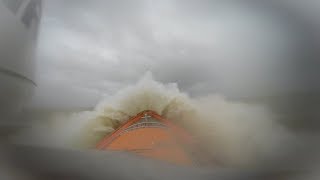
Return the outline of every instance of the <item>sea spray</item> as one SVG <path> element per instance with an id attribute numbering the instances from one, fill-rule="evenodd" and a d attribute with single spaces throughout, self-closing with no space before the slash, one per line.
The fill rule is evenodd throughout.
<path id="1" fill-rule="evenodd" d="M 180 91 L 175 83 L 164 84 L 153 80 L 151 73 L 148 73 L 135 84 L 118 91 L 112 98 L 104 99 L 91 111 L 74 113 L 67 115 L 51 117 L 44 122 L 36 124 L 28 133 L 22 132 L 19 139 L 26 143 L 35 143 L 39 145 L 58 146 L 72 148 L 94 148 L 97 142 L 112 132 L 131 117 L 144 110 L 152 110 L 173 122 L 181 126 L 191 133 L 197 142 L 206 149 L 209 160 L 215 161 L 225 165 L 248 165 L 256 163 L 275 154 L 292 135 L 288 132 L 275 121 L 276 116 L 261 105 L 249 104 L 228 101 L 222 95 L 208 95 L 196 98 L 190 98 L 187 94 Z"/>

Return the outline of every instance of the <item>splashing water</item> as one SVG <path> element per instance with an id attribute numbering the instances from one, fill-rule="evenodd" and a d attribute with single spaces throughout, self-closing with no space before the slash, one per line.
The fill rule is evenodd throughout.
<path id="1" fill-rule="evenodd" d="M 198 98 L 190 98 L 187 94 L 180 92 L 176 84 L 172 83 L 168 84 L 163 84 L 153 80 L 152 75 L 148 72 L 143 78 L 134 85 L 125 88 L 120 91 L 111 98 L 100 102 L 93 111 L 89 111 L 52 117 L 49 123 L 35 125 L 30 136 L 23 134 L 23 141 L 32 139 L 32 141 L 42 145 L 49 145 L 82 148 L 91 148 L 95 146 L 97 142 L 110 133 L 131 117 L 144 110 L 152 110 L 190 131 L 197 141 L 208 149 L 209 154 L 219 161 L 231 165 L 241 165 L 254 163 L 268 156 L 273 154 L 281 148 L 281 144 L 290 138 L 290 133 L 275 122 L 275 116 L 262 106 L 231 102 L 227 101 L 224 97 L 217 95 L 209 95 Z"/>

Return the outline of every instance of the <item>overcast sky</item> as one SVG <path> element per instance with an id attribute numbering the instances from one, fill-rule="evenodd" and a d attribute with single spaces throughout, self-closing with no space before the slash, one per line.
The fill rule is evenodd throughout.
<path id="1" fill-rule="evenodd" d="M 292 19 L 300 20 L 304 18 L 288 18 L 288 13 L 283 13 L 283 10 L 268 8 L 264 5 L 251 3 L 220 3 L 223 1 L 188 1 L 166 0 L 157 1 L 145 0 L 132 1 L 128 0 L 102 1 L 96 0 L 50 0 L 44 2 L 43 15 L 39 38 L 38 60 L 36 81 L 38 85 L 36 89 L 33 103 L 37 106 L 92 106 L 103 96 L 111 96 L 119 89 L 135 82 L 148 71 L 152 72 L 156 80 L 163 82 L 176 82 L 181 89 L 193 96 L 197 96 L 212 93 L 218 93 L 228 96 L 251 96 L 294 91 L 301 89 L 301 82 L 295 77 L 310 71 L 310 65 L 306 65 L 308 70 L 300 70 L 299 58 L 304 58 L 303 52 L 308 48 L 301 42 L 306 42 L 304 35 L 299 34 L 307 27 L 301 28 L 299 23 Z M 308 12 L 307 16 L 312 17 L 317 10 L 307 5 L 308 11 L 299 9 L 304 8 L 305 4 L 293 6 L 298 8 L 300 12 Z"/>

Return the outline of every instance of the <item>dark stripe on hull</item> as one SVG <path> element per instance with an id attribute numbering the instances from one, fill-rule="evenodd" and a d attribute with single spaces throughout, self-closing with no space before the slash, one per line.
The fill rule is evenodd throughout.
<path id="1" fill-rule="evenodd" d="M 37 86 L 35 82 L 32 80 L 20 74 L 10 70 L 0 67 L 0 74 L 3 74 L 8 76 L 13 77 L 20 80 L 25 81 L 27 81 L 29 83 L 34 84 L 32 85 Z"/>

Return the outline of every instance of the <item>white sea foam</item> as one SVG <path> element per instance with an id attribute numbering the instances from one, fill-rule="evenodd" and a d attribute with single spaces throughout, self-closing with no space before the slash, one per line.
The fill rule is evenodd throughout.
<path id="1" fill-rule="evenodd" d="M 144 110 L 152 110 L 179 125 L 183 127 L 193 135 L 198 142 L 206 147 L 210 156 L 224 164 L 235 165 L 244 165 L 254 163 L 277 152 L 290 137 L 289 133 L 275 121 L 275 116 L 263 106 L 229 101 L 222 96 L 218 95 L 208 95 L 197 98 L 191 98 L 186 94 L 180 91 L 176 83 L 164 84 L 153 80 L 151 73 L 148 73 L 135 84 L 127 87 L 119 91 L 111 98 L 103 100 L 91 111 L 83 112 L 51 117 L 49 121 L 35 126 L 28 134 L 23 134 L 24 139 L 28 139 L 43 145 L 49 145 L 82 148 L 91 148 L 95 146 L 97 142 L 110 133 L 131 117 Z"/>

